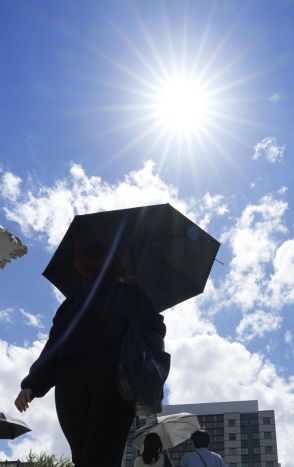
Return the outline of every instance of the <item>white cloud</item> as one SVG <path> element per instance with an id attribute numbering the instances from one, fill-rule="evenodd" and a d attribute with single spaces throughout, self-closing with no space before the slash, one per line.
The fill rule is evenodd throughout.
<path id="1" fill-rule="evenodd" d="M 0 322 L 11 322 L 12 320 L 13 308 L 9 307 L 0 310 Z"/>
<path id="2" fill-rule="evenodd" d="M 272 94 L 269 98 L 269 99 L 271 102 L 276 103 L 282 98 L 281 94 L 277 93 Z"/>
<path id="3" fill-rule="evenodd" d="M 169 397 L 169 403 L 173 404 L 258 399 L 260 410 L 275 409 L 279 455 L 279 459 L 284 467 L 293 467 L 294 448 L 286 441 L 294 437 L 294 378 L 284 379 L 279 375 L 275 366 L 258 354 L 249 352 L 242 343 L 232 342 L 220 336 L 208 325 L 199 318 L 198 311 L 190 306 L 189 310 L 190 316 L 182 315 L 182 310 L 178 307 L 165 313 L 165 321 L 167 325 L 167 349 L 172 355 L 172 368 L 168 379 Z"/>
<path id="4" fill-rule="evenodd" d="M 267 298 L 269 278 L 267 268 L 272 265 L 280 239 L 280 235 L 288 233 L 283 217 L 287 209 L 287 202 L 274 198 L 273 195 L 265 195 L 258 203 L 248 205 L 243 211 L 233 227 L 223 234 L 221 241 L 228 242 L 232 252 L 232 258 L 229 271 L 219 291 L 221 297 L 226 297 L 228 306 L 237 305 L 240 309 L 245 311 L 264 304 L 269 298 Z"/>
<path id="5" fill-rule="evenodd" d="M 260 158 L 264 156 L 269 162 L 273 163 L 280 162 L 283 158 L 285 147 L 285 145 L 280 146 L 277 142 L 277 139 L 273 137 L 267 137 L 255 145 L 254 150 L 255 150 L 254 154 L 252 158 L 255 160 Z"/>
<path id="6" fill-rule="evenodd" d="M 271 293 L 270 303 L 272 306 L 279 307 L 285 304 L 294 304 L 294 273 L 293 275 L 294 267 L 294 238 L 286 241 L 276 250 L 274 260 L 273 259 L 274 272 L 270 279 L 268 289 Z"/>
<path id="7" fill-rule="evenodd" d="M 111 185 L 105 182 L 99 176 L 87 176 L 81 165 L 71 164 L 69 177 L 57 181 L 53 187 L 42 186 L 27 191 L 23 190 L 19 198 L 10 202 L 4 209 L 7 218 L 19 224 L 23 232 L 27 235 L 39 234 L 46 241 L 49 248 L 53 248 L 58 244 L 75 214 L 82 214 L 92 212 L 153 204 L 170 202 L 180 211 L 198 222 L 204 228 L 214 216 L 221 216 L 229 211 L 222 195 L 213 195 L 206 193 L 192 209 L 188 204 L 179 199 L 177 189 L 172 185 L 165 183 L 156 172 L 154 162 L 150 160 L 144 164 L 142 169 L 130 172 L 123 180 Z"/>
<path id="8" fill-rule="evenodd" d="M 262 310 L 257 310 L 255 313 L 246 314 L 239 324 L 236 330 L 238 338 L 242 341 L 247 341 L 251 340 L 256 337 L 262 337 L 265 333 L 274 332 L 281 326 L 282 322 L 282 317 L 274 313 L 266 312 Z"/>
<path id="9" fill-rule="evenodd" d="M 206 229 L 213 218 L 217 216 L 223 216 L 229 212 L 228 208 L 228 204 L 224 201 L 224 196 L 220 195 L 211 195 L 210 193 L 206 193 L 200 201 L 198 207 L 197 207 L 199 218 L 200 219 L 199 224 L 201 228 Z"/>
<path id="10" fill-rule="evenodd" d="M 41 315 L 37 314 L 34 314 L 27 312 L 24 310 L 20 308 L 20 312 L 25 318 L 26 324 L 33 327 L 42 328 L 44 327 L 41 320 Z"/>
<path id="11" fill-rule="evenodd" d="M 50 248 L 54 247 L 58 244 L 75 214 L 80 214 L 105 210 L 116 209 L 138 205 L 152 204 L 168 202 L 172 199 L 174 204 L 183 209 L 185 205 L 177 200 L 177 192 L 175 188 L 167 185 L 153 172 L 154 164 L 150 161 L 144 165 L 143 169 L 136 172 L 132 172 L 122 181 L 114 185 L 106 184 L 101 178 L 96 176 L 88 177 L 80 165 L 74 164 L 70 167 L 69 178 L 57 181 L 53 187 L 42 186 L 32 191 L 24 192 L 20 200 L 11 203 L 5 210 L 7 218 L 18 223 L 25 234 L 30 235 L 34 232 L 42 235 Z"/>
<path id="12" fill-rule="evenodd" d="M 44 398 L 33 400 L 28 411 L 21 415 L 14 406 L 14 401 L 20 389 L 20 382 L 27 373 L 30 366 L 39 354 L 44 344 L 44 341 L 35 341 L 31 346 L 26 348 L 10 345 L 6 342 L 0 340 L 0 394 L 1 406 L 6 413 L 24 420 L 31 428 L 32 432 L 8 443 L 10 452 L 6 452 L 4 457 L 12 460 L 21 459 L 32 449 L 36 452 L 40 452 L 45 451 L 51 453 L 55 453 L 69 455 L 69 448 L 58 424 L 54 404 L 54 392 L 50 391 Z"/>
<path id="13" fill-rule="evenodd" d="M 2 197 L 9 200 L 15 201 L 19 195 L 20 193 L 20 185 L 22 181 L 20 177 L 17 176 L 10 172 L 5 172 L 2 176 L 0 180 L 0 192 Z"/>
<path id="14" fill-rule="evenodd" d="M 52 292 L 55 298 L 60 305 L 65 299 L 65 297 L 56 287 L 52 285 Z"/>
<path id="15" fill-rule="evenodd" d="M 289 330 L 287 330 L 284 336 L 284 340 L 286 344 L 291 345 L 293 342 L 293 333 Z"/>

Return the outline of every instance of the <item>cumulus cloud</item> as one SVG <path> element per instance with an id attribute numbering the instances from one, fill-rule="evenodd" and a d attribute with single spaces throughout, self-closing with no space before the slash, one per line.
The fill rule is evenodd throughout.
<path id="1" fill-rule="evenodd" d="M 88 176 L 80 165 L 72 164 L 70 168 L 69 177 L 59 180 L 51 187 L 41 186 L 33 190 L 23 191 L 17 200 L 12 200 L 4 209 L 7 218 L 19 224 L 23 232 L 29 236 L 36 234 L 41 235 L 51 249 L 58 244 L 75 214 L 81 214 L 100 211 L 153 204 L 170 202 L 176 208 L 203 226 L 207 225 L 214 216 L 224 215 L 227 211 L 227 206 L 224 200 L 223 196 L 207 193 L 197 202 L 192 210 L 189 205 L 179 198 L 177 189 L 172 185 L 165 183 L 156 172 L 155 162 L 149 160 L 144 165 L 142 169 L 131 172 L 125 176 L 123 180 L 111 185 L 104 181 L 98 176 Z"/>
<path id="2" fill-rule="evenodd" d="M 294 238 L 286 241 L 276 250 L 274 260 L 273 259 L 274 272 L 270 279 L 268 288 L 271 293 L 271 305 L 278 307 L 282 305 L 294 303 L 294 277 L 293 273 L 294 269 Z"/>
<path id="3" fill-rule="evenodd" d="M 54 404 L 54 394 L 51 390 L 43 399 L 34 399 L 28 411 L 21 415 L 14 406 L 14 401 L 20 389 L 20 382 L 27 373 L 30 366 L 40 353 L 44 345 L 44 341 L 37 340 L 27 347 L 22 347 L 11 345 L 0 339 L 0 384 L 1 406 L 6 413 L 24 420 L 31 428 L 32 432 L 8 443 L 9 450 L 0 457 L 13 460 L 18 459 L 22 459 L 31 449 L 35 452 L 42 452 L 56 453 L 70 455 L 67 443 L 57 421 Z"/>
<path id="4" fill-rule="evenodd" d="M 241 341 L 249 341 L 256 337 L 261 337 L 265 334 L 269 332 L 273 332 L 277 330 L 281 325 L 283 320 L 282 317 L 274 313 L 266 312 L 262 310 L 257 310 L 255 313 L 246 314 L 239 324 L 236 330 L 237 335 Z"/>
<path id="5" fill-rule="evenodd" d="M 228 205 L 225 201 L 224 196 L 220 195 L 211 195 L 210 193 L 206 193 L 201 200 L 199 204 L 198 213 L 201 218 L 200 225 L 203 229 L 206 229 L 211 221 L 215 216 L 223 216 L 229 212 Z"/>
<path id="6" fill-rule="evenodd" d="M 230 341 L 226 338 L 220 336 L 210 323 L 203 321 L 194 301 L 189 301 L 189 310 L 183 305 L 165 312 L 165 321 L 167 325 L 167 349 L 172 355 L 172 368 L 168 378 L 169 396 L 169 403 L 174 404 L 256 399 L 259 401 L 259 410 L 275 409 L 278 439 L 279 459 L 285 467 L 291 467 L 294 450 L 287 441 L 294 436 L 294 378 L 282 378 L 274 365 L 259 354 L 248 351 L 243 343 Z"/>
<path id="7" fill-rule="evenodd" d="M 278 145 L 276 138 L 272 137 L 267 137 L 255 145 L 254 150 L 255 150 L 254 154 L 252 158 L 256 160 L 264 156 L 269 162 L 274 163 L 280 162 L 283 158 L 285 147 L 285 145 Z"/>
<path id="8" fill-rule="evenodd" d="M 226 302 L 228 306 L 237 305 L 240 310 L 249 310 L 259 305 L 263 305 L 267 299 L 269 280 L 268 267 L 272 265 L 280 240 L 281 234 L 287 234 L 287 229 L 284 220 L 284 215 L 288 206 L 286 201 L 277 199 L 272 195 L 265 195 L 257 204 L 250 204 L 246 206 L 233 226 L 223 233 L 221 241 L 227 243 L 230 248 L 232 253 L 232 257 L 229 270 L 220 290 L 221 296 L 226 296 Z"/>
<path id="9" fill-rule="evenodd" d="M 9 200 L 15 201 L 19 195 L 20 193 L 20 186 L 22 181 L 20 177 L 17 176 L 10 172 L 6 172 L 1 176 L 0 181 L 0 192 L 2 197 Z"/>

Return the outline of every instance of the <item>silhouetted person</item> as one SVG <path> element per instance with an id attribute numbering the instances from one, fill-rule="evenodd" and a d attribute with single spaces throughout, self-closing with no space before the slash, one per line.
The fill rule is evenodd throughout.
<path id="1" fill-rule="evenodd" d="M 210 437 L 207 431 L 203 429 L 194 432 L 191 436 L 191 438 L 195 447 L 195 451 L 187 453 L 185 453 L 180 463 L 180 467 L 227 467 L 220 455 L 209 450 L 208 448 L 210 440 Z"/>
<path id="2" fill-rule="evenodd" d="M 71 449 L 73 461 L 76 467 L 120 467 L 124 449 L 128 434 L 134 415 L 131 407 L 123 400 L 118 392 L 116 378 L 122 340 L 127 330 L 129 310 L 137 313 L 139 327 L 158 333 L 164 337 L 166 331 L 162 316 L 154 311 L 152 304 L 139 288 L 127 283 L 121 276 L 118 257 L 107 262 L 109 253 L 100 247 L 83 248 L 78 244 L 75 251 L 75 268 L 83 279 L 84 287 L 65 300 L 56 312 L 47 342 L 39 357 L 32 366 L 28 375 L 21 383 L 21 390 L 15 402 L 16 406 L 20 412 L 26 410 L 34 397 L 43 397 L 54 385 L 57 414 L 60 424 Z M 103 277 L 99 273 L 110 263 Z"/>
<path id="3" fill-rule="evenodd" d="M 158 434 L 154 433 L 150 433 L 145 436 L 143 447 L 143 454 L 135 459 L 134 467 L 143 467 L 152 465 L 152 467 L 167 467 L 171 466 L 170 462 L 166 455 L 162 451 L 162 443 L 161 439 Z"/>

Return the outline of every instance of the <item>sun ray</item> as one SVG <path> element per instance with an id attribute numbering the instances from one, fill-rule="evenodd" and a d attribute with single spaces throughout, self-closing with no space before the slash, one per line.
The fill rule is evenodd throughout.
<path id="1" fill-rule="evenodd" d="M 173 138 L 171 134 L 168 134 L 166 140 L 165 145 L 159 160 L 158 171 L 159 174 L 161 174 L 165 166 L 165 163 L 167 159 L 170 148 L 171 147 Z"/>
<path id="2" fill-rule="evenodd" d="M 167 11 L 165 2 L 160 1 L 161 5 L 163 21 L 164 23 L 165 33 L 171 61 L 171 72 L 172 74 L 176 73 L 178 68 L 172 39 L 171 30 Z"/>
<path id="3" fill-rule="evenodd" d="M 154 84 L 133 71 L 132 69 L 126 66 L 114 59 L 110 57 L 99 51 L 100 52 L 97 52 L 104 60 L 108 62 L 113 66 L 121 71 L 122 71 L 127 75 L 136 80 L 140 84 L 145 86 L 151 90 L 155 91 L 154 90 L 155 85 Z"/>
<path id="4" fill-rule="evenodd" d="M 118 26 L 113 24 L 113 26 L 119 36 L 133 53 L 145 67 L 150 73 L 155 80 L 155 81 L 160 82 L 162 78 L 160 74 L 154 68 L 149 62 L 146 58 L 143 53 L 141 53 L 139 49 L 134 45 L 128 37 Z"/>
<path id="5" fill-rule="evenodd" d="M 202 69 L 200 74 L 198 76 L 200 80 L 204 79 L 205 73 L 206 75 L 209 69 L 212 65 L 232 35 L 239 22 L 244 14 L 246 6 L 245 4 L 241 9 L 236 19 L 230 26 L 225 33 L 222 39 L 214 50 L 212 54 L 208 60 L 207 60 L 205 65 Z"/>
<path id="6" fill-rule="evenodd" d="M 118 158 L 127 153 L 137 145 L 145 139 L 152 133 L 156 130 L 158 129 L 158 124 L 156 121 L 155 123 L 145 130 L 140 132 L 140 133 L 117 151 L 114 154 L 111 159 L 114 160 Z"/>
<path id="7" fill-rule="evenodd" d="M 153 42 L 152 38 L 149 33 L 146 29 L 144 24 L 140 19 L 140 27 L 142 31 L 146 41 L 153 55 L 153 56 L 161 71 L 163 80 L 164 80 L 168 79 L 169 75 L 168 71 L 164 64 L 158 51 Z"/>
<path id="8" fill-rule="evenodd" d="M 230 160 L 230 154 L 226 149 L 225 138 L 229 138 L 246 147 L 246 142 L 232 129 L 237 125 L 241 127 L 265 128 L 264 124 L 251 118 L 249 103 L 258 101 L 268 96 L 251 96 L 248 84 L 267 74 L 273 67 L 255 70 L 250 73 L 245 69 L 240 76 L 240 65 L 255 46 L 257 41 L 245 46 L 228 59 L 222 60 L 222 54 L 226 57 L 226 47 L 231 44 L 236 30 L 241 21 L 247 6 L 243 6 L 218 41 L 210 34 L 213 17 L 218 13 L 215 2 L 210 9 L 207 21 L 197 44 L 189 40 L 193 32 L 189 18 L 189 2 L 185 2 L 181 10 L 182 18 L 179 18 L 179 26 L 174 35 L 171 26 L 172 18 L 165 1 L 161 0 L 159 4 L 159 18 L 162 31 L 162 41 L 156 41 L 144 22 L 144 18 L 137 16 L 139 31 L 144 42 L 140 48 L 140 37 L 135 40 L 131 38 L 131 33 L 124 31 L 110 20 L 111 25 L 130 57 L 129 61 L 107 55 L 93 48 L 93 52 L 117 72 L 115 79 L 96 79 L 93 84 L 101 85 L 117 91 L 117 105 L 107 101 L 83 107 L 75 107 L 74 111 L 116 114 L 115 123 L 103 135 L 111 135 L 129 131 L 131 136 L 118 147 L 112 159 L 116 161 L 144 143 L 146 156 L 160 150 L 158 155 L 160 170 L 165 168 L 166 161 L 172 157 L 178 168 L 188 161 L 195 175 L 198 165 L 203 163 L 203 152 L 209 169 L 213 172 L 216 154 Z M 232 104 L 239 104 L 237 111 Z M 210 43 L 213 38 L 215 47 Z"/>

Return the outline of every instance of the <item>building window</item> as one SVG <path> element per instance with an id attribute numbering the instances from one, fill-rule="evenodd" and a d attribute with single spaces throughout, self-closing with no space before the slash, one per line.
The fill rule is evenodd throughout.
<path id="1" fill-rule="evenodd" d="M 253 466 L 254 464 L 254 467 L 261 467 L 261 463 L 259 462 L 254 462 Z"/>
<path id="2" fill-rule="evenodd" d="M 228 421 L 228 425 L 231 426 L 229 427 L 236 426 L 236 420 L 234 419 L 229 419 Z"/>
<path id="3" fill-rule="evenodd" d="M 260 454 L 260 447 L 254 447 L 253 450 L 253 454 Z"/>
<path id="4" fill-rule="evenodd" d="M 229 433 L 229 440 L 231 441 L 235 441 L 236 439 L 236 433 Z"/>
<path id="5" fill-rule="evenodd" d="M 237 467 L 237 463 L 235 462 L 231 463 L 230 462 L 229 467 Z"/>
<path id="6" fill-rule="evenodd" d="M 253 439 L 255 440 L 259 440 L 260 438 L 259 434 L 260 433 L 256 432 L 252 434 Z"/>
<path id="7" fill-rule="evenodd" d="M 273 437 L 272 436 L 272 432 L 264 432 L 264 439 L 272 439 Z"/>
<path id="8" fill-rule="evenodd" d="M 241 454 L 243 455 L 247 455 L 248 453 L 248 448 L 241 448 Z"/>
<path id="9" fill-rule="evenodd" d="M 274 467 L 274 462 L 272 461 L 266 461 L 266 467 Z"/>
<path id="10" fill-rule="evenodd" d="M 265 453 L 272 453 L 273 451 L 273 447 L 271 446 L 265 446 Z"/>
<path id="11" fill-rule="evenodd" d="M 246 433 L 241 433 L 241 440 L 247 440 L 248 438 L 248 434 Z"/>
<path id="12" fill-rule="evenodd" d="M 263 417 L 263 424 L 265 425 L 269 425 L 270 423 L 270 417 Z"/>
<path id="13" fill-rule="evenodd" d="M 234 456 L 232 455 L 237 455 L 237 449 L 235 448 L 229 448 L 229 455 Z"/>

